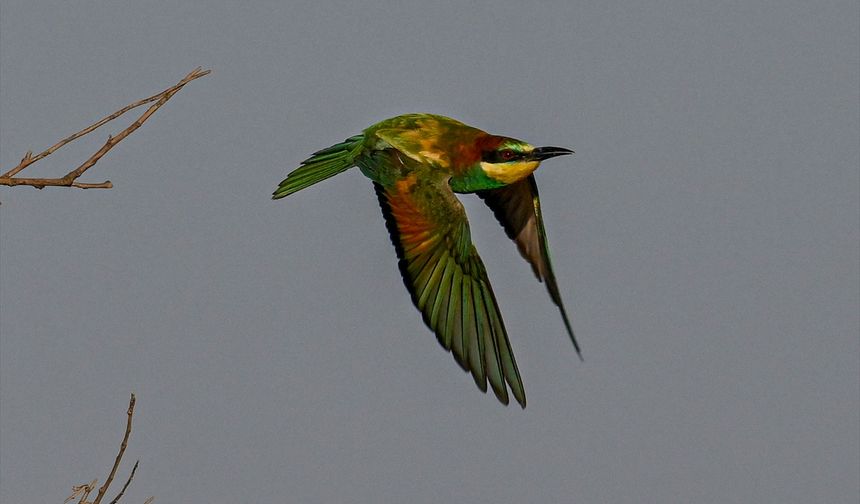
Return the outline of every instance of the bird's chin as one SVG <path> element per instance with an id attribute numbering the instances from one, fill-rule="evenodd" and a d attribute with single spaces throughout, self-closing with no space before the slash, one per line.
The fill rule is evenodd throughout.
<path id="1" fill-rule="evenodd" d="M 488 176 L 505 184 L 512 184 L 528 177 L 539 165 L 541 161 L 533 160 L 524 160 L 524 161 L 504 163 L 492 163 L 482 162 L 481 167 Z"/>

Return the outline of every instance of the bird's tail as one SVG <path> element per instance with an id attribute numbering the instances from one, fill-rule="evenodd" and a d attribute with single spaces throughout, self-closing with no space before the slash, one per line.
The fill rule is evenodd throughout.
<path id="1" fill-rule="evenodd" d="M 355 158 L 360 151 L 364 138 L 361 134 L 349 138 L 342 142 L 316 152 L 309 158 L 302 162 L 301 166 L 288 174 L 287 178 L 283 180 L 273 194 L 273 199 L 279 199 L 340 173 L 353 166 Z"/>

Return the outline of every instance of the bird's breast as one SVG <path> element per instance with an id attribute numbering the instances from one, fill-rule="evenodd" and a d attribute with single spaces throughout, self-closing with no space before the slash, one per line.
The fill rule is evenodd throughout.
<path id="1" fill-rule="evenodd" d="M 449 184 L 454 192 L 463 193 L 470 193 L 482 190 L 495 189 L 507 185 L 507 183 L 489 176 L 485 170 L 477 164 L 470 168 L 463 170 L 458 170 L 449 178 Z"/>

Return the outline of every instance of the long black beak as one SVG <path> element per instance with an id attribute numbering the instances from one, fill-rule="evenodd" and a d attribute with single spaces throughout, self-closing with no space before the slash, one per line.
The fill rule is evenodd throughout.
<path id="1" fill-rule="evenodd" d="M 558 147 L 554 147 L 549 146 L 543 147 L 536 148 L 531 152 L 530 157 L 536 160 L 541 161 L 550 158 L 558 156 L 574 154 L 574 151 L 569 149 Z"/>

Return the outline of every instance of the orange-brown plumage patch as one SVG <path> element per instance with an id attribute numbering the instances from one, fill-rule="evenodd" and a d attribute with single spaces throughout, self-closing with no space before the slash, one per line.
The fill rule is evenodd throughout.
<path id="1" fill-rule="evenodd" d="M 412 194 L 412 190 L 417 182 L 417 175 L 413 173 L 405 178 L 395 182 L 394 191 L 386 191 L 392 214 L 396 222 L 404 252 L 410 255 L 420 254 L 432 248 L 440 239 L 438 231 L 423 211 L 419 207 Z"/>
<path id="2" fill-rule="evenodd" d="M 434 116 L 405 116 L 400 120 L 383 125 L 373 133 L 379 138 L 413 160 L 447 170 L 457 177 L 478 164 L 484 152 L 495 150 L 505 139 L 449 119 L 443 121 Z"/>
<path id="3" fill-rule="evenodd" d="M 453 167 L 458 175 L 477 164 L 481 161 L 484 152 L 495 150 L 503 141 L 502 137 L 491 135 L 481 131 L 475 130 L 480 132 L 470 141 L 457 142 L 452 149 L 455 153 L 455 157 Z"/>

